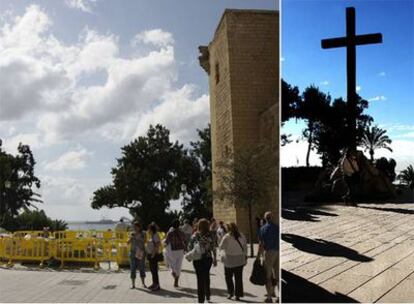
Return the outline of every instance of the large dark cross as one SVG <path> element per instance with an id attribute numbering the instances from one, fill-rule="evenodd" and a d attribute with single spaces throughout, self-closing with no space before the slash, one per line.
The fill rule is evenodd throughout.
<path id="1" fill-rule="evenodd" d="M 344 37 L 328 39 L 322 39 L 321 44 L 323 49 L 343 47 L 346 47 L 347 51 L 347 102 L 348 116 L 347 120 L 348 126 L 348 133 L 347 144 L 349 149 L 356 150 L 356 130 L 357 108 L 356 79 L 356 46 L 361 45 L 378 43 L 382 43 L 382 34 L 380 33 L 361 35 L 356 35 L 355 16 L 355 7 L 348 7 L 346 10 L 346 36 Z"/>

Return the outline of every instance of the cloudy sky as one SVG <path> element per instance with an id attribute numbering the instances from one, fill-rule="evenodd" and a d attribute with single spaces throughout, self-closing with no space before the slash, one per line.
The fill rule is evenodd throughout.
<path id="1" fill-rule="evenodd" d="M 209 102 L 207 76 L 198 64 L 198 46 L 208 43 L 225 8 L 250 8 L 275 9 L 275 1 L 219 1 L 89 0 L 0 0 L 0 135 L 8 152 L 15 153 L 19 142 L 30 145 L 37 161 L 35 171 L 42 181 L 41 193 L 45 202 L 42 206 L 50 217 L 71 220 L 99 219 L 103 216 L 115 219 L 127 213 L 122 209 L 95 211 L 89 207 L 92 194 L 95 189 L 110 182 L 110 170 L 120 153 L 120 147 L 129 142 L 135 137 L 144 134 L 151 123 L 162 123 L 172 131 L 172 137 L 186 143 L 195 138 L 197 128 L 204 128 L 209 120 Z"/>
<path id="2" fill-rule="evenodd" d="M 282 0 L 282 55 L 283 59 L 282 76 L 287 82 L 297 86 L 302 91 L 311 84 L 317 85 L 322 91 L 330 93 L 332 97 L 346 97 L 346 53 L 345 48 L 322 50 L 320 44 L 321 39 L 345 36 L 345 8 L 353 5 L 356 10 L 356 34 L 364 34 L 381 32 L 383 36 L 383 43 L 357 47 L 357 89 L 359 94 L 371 103 L 367 112 L 374 117 L 376 123 L 387 131 L 392 140 L 393 154 L 385 150 L 376 151 L 377 156 L 394 157 L 397 162 L 397 169 L 401 170 L 409 164 L 414 164 L 414 106 L 412 90 L 414 86 L 414 0 L 340 0 L 325 1 L 321 0 Z M 284 127 L 284 132 L 292 134 L 294 138 L 299 138 L 299 142 L 288 145 L 281 150 L 281 166 L 300 165 L 305 164 L 306 144 L 299 137 L 304 124 L 291 121 Z M 319 164 L 319 157 L 314 152 L 310 157 L 313 164 Z"/>

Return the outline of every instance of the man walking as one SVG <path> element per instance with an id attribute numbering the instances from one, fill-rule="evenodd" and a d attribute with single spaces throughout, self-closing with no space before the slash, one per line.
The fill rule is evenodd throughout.
<path id="1" fill-rule="evenodd" d="M 278 272 L 279 252 L 279 226 L 274 223 L 271 212 L 266 212 L 264 217 L 266 222 L 260 229 L 259 234 L 259 256 L 263 254 L 264 256 L 264 269 L 265 267 L 267 281 L 266 282 L 267 297 L 265 301 L 267 303 L 272 303 L 272 297 L 276 297 L 275 292 L 275 288 L 277 284 Z"/>

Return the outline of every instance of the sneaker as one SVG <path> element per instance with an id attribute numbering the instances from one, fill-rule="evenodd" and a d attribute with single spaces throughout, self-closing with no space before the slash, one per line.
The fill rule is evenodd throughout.
<path id="1" fill-rule="evenodd" d="M 229 295 L 228 294 L 227 299 L 232 299 L 233 295 Z"/>
<path id="2" fill-rule="evenodd" d="M 266 298 L 265 303 L 273 303 L 272 299 L 270 298 Z"/>

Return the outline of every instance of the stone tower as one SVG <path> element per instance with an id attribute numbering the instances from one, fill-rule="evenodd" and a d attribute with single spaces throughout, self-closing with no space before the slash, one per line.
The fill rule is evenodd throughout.
<path id="1" fill-rule="evenodd" d="M 263 215 L 264 210 L 273 210 L 277 222 L 279 215 L 279 91 L 279 11 L 251 10 L 242 10 L 226 9 L 215 32 L 213 40 L 206 46 L 200 46 L 200 64 L 209 76 L 211 121 L 212 153 L 213 171 L 216 171 L 216 165 L 224 156 L 226 152 L 236 153 L 244 149 L 261 146 L 260 158 L 271 172 L 272 176 L 271 194 L 264 205 L 253 209 L 253 220 L 256 216 Z M 223 202 L 213 196 L 213 212 L 215 219 L 227 222 L 236 222 L 242 232 L 248 235 L 248 214 L 246 209 L 238 208 L 228 202 Z M 217 188 L 217 173 L 213 173 L 213 190 Z"/>

